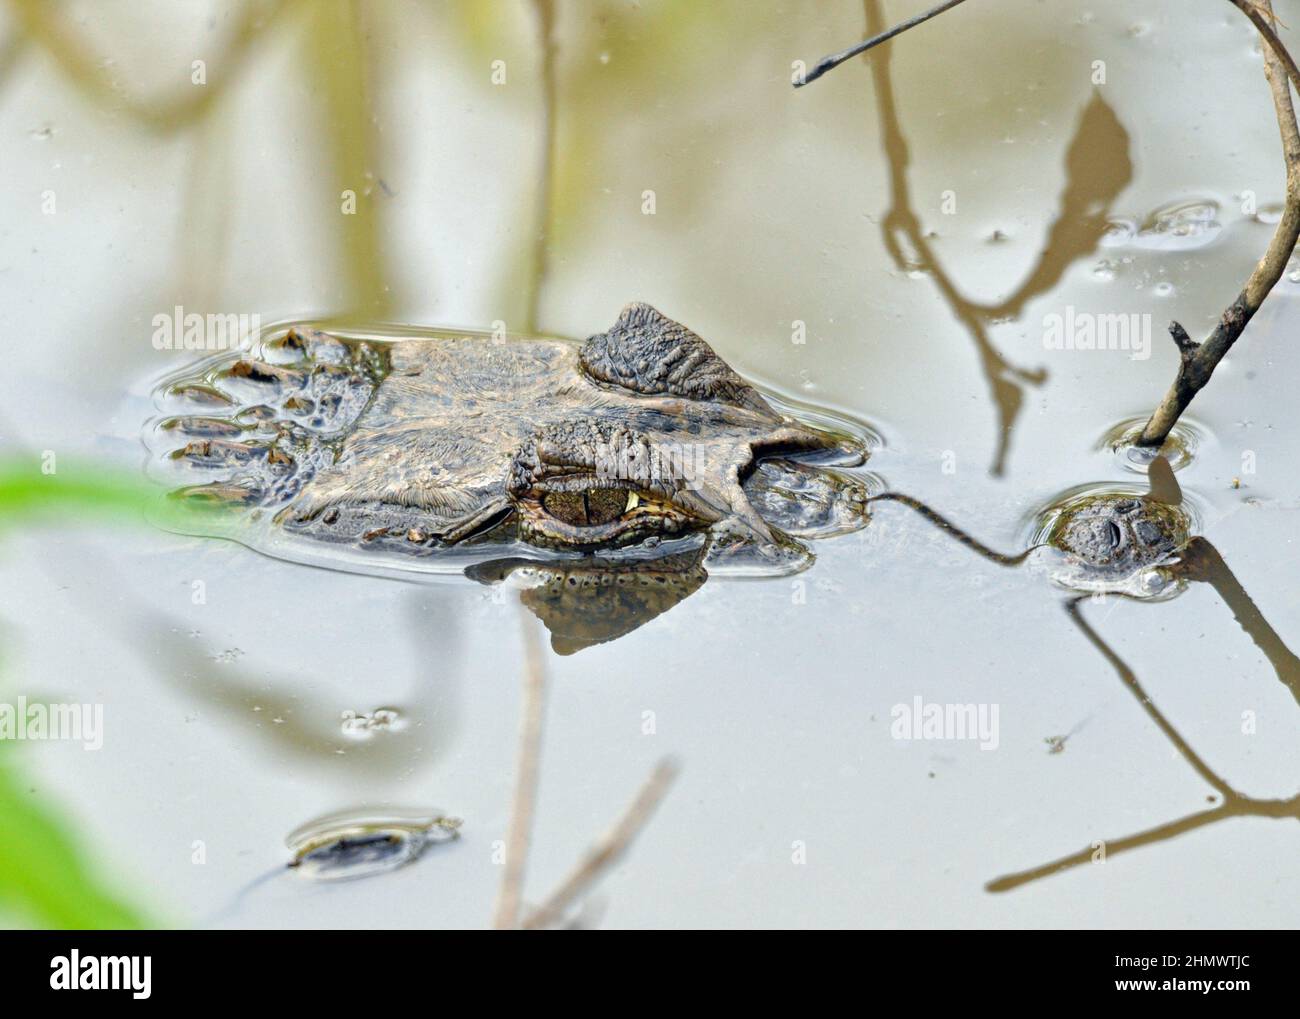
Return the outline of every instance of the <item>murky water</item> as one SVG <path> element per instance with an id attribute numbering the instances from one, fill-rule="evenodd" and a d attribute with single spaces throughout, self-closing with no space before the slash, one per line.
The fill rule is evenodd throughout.
<path id="1" fill-rule="evenodd" d="M 802 91 L 790 89 L 791 61 L 815 59 L 906 13 L 863 4 L 555 4 L 553 64 L 542 61 L 534 6 L 387 4 L 15 4 L 0 13 L 0 82 L 7 163 L 0 285 L 8 345 L 0 409 L 5 456 L 144 471 L 154 383 L 193 364 L 195 352 L 155 349 L 156 316 L 190 311 L 320 321 L 365 333 L 383 322 L 582 337 L 605 328 L 627 301 L 646 300 L 700 332 L 737 370 L 780 395 L 880 429 L 869 471 L 1008 557 L 1023 550 L 1048 512 L 1079 492 L 1145 491 L 1144 463 L 1116 443 L 1151 410 L 1175 372 L 1169 319 L 1202 336 L 1266 246 L 1284 189 L 1276 128 L 1251 27 L 1226 4 L 1191 13 L 1178 1 L 961 7 Z M 1297 513 L 1295 283 L 1284 279 L 1187 418 L 1173 465 L 1201 538 L 1176 598 L 1073 597 L 1046 570 L 991 561 L 904 504 L 879 502 L 866 529 L 816 542 L 811 569 L 766 580 L 711 576 L 636 626 L 594 633 L 556 610 L 543 578 L 372 575 L 286 562 L 229 542 L 74 516 L 7 527 L 1 538 L 4 696 L 104 705 L 103 749 L 46 740 L 3 749 L 18 786 L 70 830 L 91 872 L 160 922 L 322 926 L 486 925 L 499 881 L 520 710 L 519 589 L 557 621 L 528 897 L 541 898 L 617 815 L 661 756 L 678 758 L 682 773 L 628 856 L 600 887 L 602 925 L 1293 926 L 1299 917 Z M 300 823 L 361 805 L 372 819 L 438 804 L 464 822 L 456 840 L 364 881 L 253 881 L 290 861 L 285 839 Z M 972 705 L 980 739 L 935 739 L 926 709 Z"/>

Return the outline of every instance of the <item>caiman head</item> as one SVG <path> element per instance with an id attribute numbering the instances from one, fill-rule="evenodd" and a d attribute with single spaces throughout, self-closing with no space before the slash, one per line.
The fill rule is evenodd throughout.
<path id="1" fill-rule="evenodd" d="M 626 306 L 612 327 L 580 343 L 540 337 L 496 342 L 484 336 L 424 335 L 386 339 L 340 336 L 300 327 L 262 343 L 247 357 L 204 365 L 162 389 L 159 405 L 177 412 L 156 422 L 150 443 L 163 470 L 206 480 L 179 489 L 182 496 L 249 507 L 273 527 L 240 538 L 275 555 L 297 558 L 294 542 L 276 539 L 275 532 L 352 548 L 340 559 L 356 565 L 357 551 L 424 557 L 466 549 L 477 561 L 534 550 L 535 561 L 566 559 L 568 569 L 606 569 L 615 561 L 662 559 L 665 572 L 684 550 L 703 553 L 691 571 L 725 562 L 758 574 L 789 573 L 812 560 L 802 540 L 851 531 L 866 525 L 867 483 L 834 467 L 856 467 L 867 458 L 865 438 L 810 426 L 780 412 L 724 362 L 700 336 L 643 303 Z M 650 568 L 626 570 L 619 591 L 647 593 L 660 586 L 689 593 L 698 583 L 661 584 Z M 570 573 L 565 588 L 597 590 L 598 584 Z"/>
<path id="2" fill-rule="evenodd" d="M 174 383 L 169 392 L 199 393 L 208 404 L 205 414 L 168 418 L 155 430 L 172 446 L 165 458 L 216 480 L 181 490 L 184 495 L 257 505 L 293 534 L 373 550 L 421 554 L 488 541 L 515 541 L 548 551 L 609 552 L 708 531 L 722 546 L 762 550 L 785 565 L 808 554 L 797 539 L 851 531 L 866 524 L 866 486 L 831 465 L 857 466 L 868 454 L 864 440 L 806 425 L 777 411 L 695 333 L 644 304 L 631 304 L 610 329 L 579 343 L 545 338 L 495 342 L 483 337 L 404 338 L 384 345 L 299 329 L 262 346 L 259 355 Z"/>
<path id="3" fill-rule="evenodd" d="M 776 544 L 791 535 L 850 530 L 865 523 L 865 490 L 850 479 L 797 461 L 810 456 L 858 464 L 867 451 L 847 437 L 815 429 L 781 415 L 693 332 L 643 303 L 627 306 L 611 329 L 589 338 L 579 352 L 576 368 L 590 388 L 590 412 L 545 424 L 525 441 L 512 460 L 506 492 L 520 539 L 538 547 L 603 550 L 715 528 L 745 534 L 762 543 Z"/>
<path id="4" fill-rule="evenodd" d="M 1068 575 L 1099 584 L 1125 581 L 1146 568 L 1166 563 L 1190 541 L 1192 526 L 1181 489 L 1166 458 L 1157 456 L 1148 467 L 1149 492 L 1113 492 L 1089 493 L 1064 500 L 1046 536 L 1046 543 L 1065 555 L 1067 564 L 1073 568 Z"/>

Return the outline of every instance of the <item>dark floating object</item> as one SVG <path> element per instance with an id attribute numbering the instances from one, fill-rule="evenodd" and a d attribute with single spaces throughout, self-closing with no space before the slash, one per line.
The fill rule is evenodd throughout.
<path id="1" fill-rule="evenodd" d="M 457 838 L 462 821 L 437 810 L 394 810 L 385 812 L 354 810 L 330 814 L 305 824 L 289 835 L 286 841 L 294 856 L 287 866 L 303 876 L 318 880 L 345 880 L 366 877 L 398 868 L 417 859 L 429 845 L 447 842 Z"/>

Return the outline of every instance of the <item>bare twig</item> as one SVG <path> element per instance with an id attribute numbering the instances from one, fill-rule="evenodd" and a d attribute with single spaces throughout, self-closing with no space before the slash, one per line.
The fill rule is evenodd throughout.
<path id="1" fill-rule="evenodd" d="M 885 492 L 868 499 L 869 503 L 885 500 L 897 502 L 907 506 L 963 544 L 985 558 L 1001 565 L 1014 566 L 1024 561 L 1038 546 L 1033 546 L 1023 552 L 1013 555 L 1000 553 L 983 544 L 923 502 L 910 496 L 896 492 Z"/>
<path id="2" fill-rule="evenodd" d="M 922 13 L 841 52 L 824 57 L 801 80 L 794 82 L 794 87 L 798 88 L 808 84 L 852 58 L 958 5 L 965 0 L 947 0 L 933 8 Z"/>
<path id="3" fill-rule="evenodd" d="M 1286 203 L 1268 248 L 1235 300 L 1228 307 L 1207 340 L 1196 344 L 1176 321 L 1168 327 L 1179 351 L 1180 361 L 1175 380 L 1144 428 L 1137 445 L 1159 448 L 1192 399 L 1209 381 L 1212 374 L 1284 272 L 1300 236 L 1300 139 L 1288 79 L 1300 90 L 1300 71 L 1268 22 L 1273 16 L 1270 0 L 1228 0 L 1249 18 L 1267 43 L 1264 49 L 1265 74 L 1272 92 L 1286 167 Z"/>
<path id="4" fill-rule="evenodd" d="M 1270 244 L 1235 300 L 1227 307 L 1208 339 L 1197 344 L 1177 321 L 1168 327 L 1181 357 L 1176 377 L 1139 437 L 1138 446 L 1160 447 L 1185 409 L 1205 385 L 1284 272 L 1300 237 L 1300 130 L 1297 126 L 1289 82 L 1300 92 L 1300 69 L 1274 30 L 1277 21 L 1270 0 L 1228 0 L 1253 23 L 1263 39 L 1265 74 L 1272 92 L 1286 167 L 1286 203 Z M 796 86 L 807 84 L 846 61 L 957 5 L 963 0 L 950 0 L 840 53 L 823 58 Z"/>
<path id="5" fill-rule="evenodd" d="M 493 923 L 495 929 L 515 929 L 518 925 L 523 882 L 535 809 L 545 689 L 545 677 L 542 652 L 535 630 L 535 623 L 521 610 L 525 652 L 525 667 L 522 710 L 515 787 L 506 842 L 504 871 Z"/>
<path id="6" fill-rule="evenodd" d="M 499 930 L 519 929 L 524 880 L 535 811 L 544 712 L 545 672 L 542 650 L 533 621 L 521 608 L 525 654 L 524 690 L 516 778 L 506 842 L 505 866 L 492 925 Z M 552 926 L 572 903 L 591 887 L 628 848 L 661 801 L 678 770 L 673 760 L 662 760 L 617 823 L 592 846 L 587 855 L 544 903 L 523 918 L 522 926 L 531 929 Z"/>
<path id="7" fill-rule="evenodd" d="M 523 921 L 526 929 L 538 929 L 552 926 L 563 918 L 565 911 L 619 859 L 644 826 L 666 793 L 679 769 L 671 759 L 663 759 L 655 768 L 632 802 L 615 824 L 591 846 L 585 856 L 547 899 Z"/>

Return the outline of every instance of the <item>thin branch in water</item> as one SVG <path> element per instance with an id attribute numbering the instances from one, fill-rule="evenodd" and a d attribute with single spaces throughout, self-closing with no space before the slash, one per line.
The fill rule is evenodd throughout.
<path id="1" fill-rule="evenodd" d="M 958 541 L 986 559 L 1001 565 L 1011 566 L 1020 565 L 1038 546 L 1033 546 L 1018 554 L 1010 555 L 998 552 L 980 542 L 961 528 L 918 499 L 896 492 L 886 492 L 870 498 L 868 503 L 884 500 L 894 501 L 907 506 Z"/>
<path id="2" fill-rule="evenodd" d="M 523 883 L 535 811 L 545 690 L 545 675 L 542 651 L 532 619 L 520 609 L 525 652 L 523 699 L 515 784 L 506 843 L 505 865 L 493 923 L 495 929 L 516 929 L 518 925 Z"/>
<path id="3" fill-rule="evenodd" d="M 666 794 L 679 769 L 670 758 L 660 761 L 628 807 L 614 825 L 591 846 L 585 856 L 552 894 L 535 910 L 525 918 L 523 926 L 528 929 L 547 928 L 562 920 L 567 909 L 576 901 L 620 858 L 640 832 Z"/>
<path id="4" fill-rule="evenodd" d="M 963 0 L 946 0 L 943 3 L 894 27 L 841 52 L 824 57 L 799 81 L 793 82 L 795 89 L 809 84 L 829 71 L 864 52 L 895 37 L 905 31 L 921 24 L 965 1 Z"/>
<path id="5" fill-rule="evenodd" d="M 1172 385 L 1146 424 L 1138 441 L 1139 446 L 1159 448 L 1183 412 L 1204 386 L 1283 274 L 1300 237 L 1300 130 L 1297 125 L 1288 81 L 1300 92 L 1300 69 L 1273 29 L 1277 21 L 1270 0 L 1228 0 L 1248 18 L 1263 38 L 1265 73 L 1272 92 L 1286 166 L 1286 204 L 1267 251 L 1256 266 L 1237 298 L 1228 306 L 1214 330 L 1203 343 L 1193 342 L 1179 322 L 1170 323 L 1170 332 L 1180 352 L 1179 368 Z M 846 61 L 956 6 L 963 0 L 950 0 L 844 51 L 822 59 L 795 87 L 805 85 Z"/>
<path id="6" fill-rule="evenodd" d="M 1224 312 L 1210 336 L 1203 343 L 1194 343 L 1180 324 L 1173 322 L 1169 328 L 1180 355 L 1176 378 L 1144 428 L 1137 445 L 1148 447 L 1160 447 L 1185 409 L 1205 385 L 1284 272 L 1300 237 L 1300 131 L 1297 127 L 1289 81 L 1300 90 L 1300 70 L 1266 19 L 1274 18 L 1270 0 L 1228 0 L 1248 17 L 1267 43 L 1264 49 L 1265 74 L 1272 92 L 1286 168 L 1286 200 L 1284 210 L 1266 252 L 1252 272 L 1238 296 Z"/>

